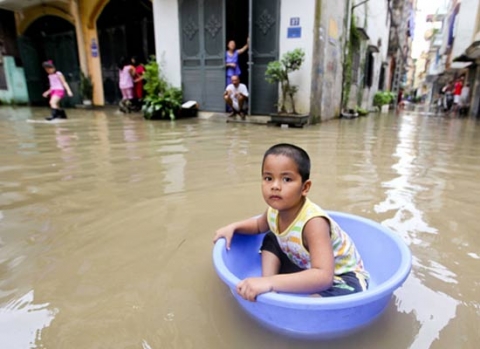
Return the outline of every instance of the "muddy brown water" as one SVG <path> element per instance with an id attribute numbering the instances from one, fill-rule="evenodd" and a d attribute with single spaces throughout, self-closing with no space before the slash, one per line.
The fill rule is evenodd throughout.
<path id="1" fill-rule="evenodd" d="M 452 119 L 414 114 L 396 115 L 374 115 L 354 120 L 336 120 L 305 129 L 287 129 L 195 119 L 172 122 L 145 122 L 138 116 L 123 116 L 111 111 L 71 111 L 68 122 L 53 124 L 32 122 L 27 119 L 40 120 L 47 110 L 2 107 L 0 114 L 0 348 L 143 348 L 478 348 L 480 336 L 480 239 L 478 222 L 480 209 L 480 123 L 470 119 Z M 333 341 L 301 342 L 282 337 L 260 327 L 237 306 L 229 291 L 216 275 L 212 265 L 212 237 L 215 229 L 229 222 L 262 212 L 265 207 L 260 190 L 260 163 L 263 152 L 272 144 L 284 141 L 296 143 L 308 150 L 313 162 L 311 199 L 327 209 L 349 212 L 378 221 L 391 228 L 407 242 L 413 254 L 413 271 L 403 287 L 396 291 L 388 308 L 379 320 L 359 333 Z"/>

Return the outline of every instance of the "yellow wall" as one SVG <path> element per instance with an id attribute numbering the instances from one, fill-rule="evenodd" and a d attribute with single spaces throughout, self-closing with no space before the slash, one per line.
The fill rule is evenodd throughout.
<path id="1" fill-rule="evenodd" d="M 57 2 L 53 5 L 35 6 L 29 8 L 16 15 L 17 23 L 17 32 L 22 35 L 28 27 L 37 19 L 45 15 L 51 15 L 60 17 L 72 23 L 77 29 L 81 28 L 82 33 L 77 37 L 80 67 L 85 72 L 91 77 L 94 88 L 93 104 L 98 105 L 104 105 L 104 96 L 100 57 L 100 47 L 98 47 L 98 53 L 97 57 L 92 57 L 91 46 L 93 39 L 98 44 L 98 37 L 97 33 L 96 22 L 103 10 L 110 0 L 70 0 L 69 4 Z M 80 26 L 75 20 L 77 14 L 80 20 Z M 75 8 L 78 1 L 78 13 L 75 13 Z"/>
<path id="2" fill-rule="evenodd" d="M 108 2 L 110 0 L 81 0 L 79 4 L 81 24 L 84 35 L 84 48 L 86 52 L 87 62 L 89 74 L 91 76 L 94 88 L 93 104 L 98 105 L 104 105 L 104 95 L 100 56 L 100 48 L 98 48 L 98 53 L 97 57 L 92 57 L 91 46 L 93 39 L 98 44 L 98 38 L 96 24 L 97 19 Z"/>
<path id="3" fill-rule="evenodd" d="M 24 33 L 33 22 L 37 19 L 46 15 L 58 16 L 74 24 L 74 19 L 70 12 L 68 6 L 56 6 L 54 7 L 46 5 L 44 6 L 37 6 L 31 7 L 16 15 L 17 33 L 21 35 Z"/>
<path id="4" fill-rule="evenodd" d="M 70 4 L 65 4 L 57 3 L 53 6 L 48 5 L 31 7 L 16 15 L 17 31 L 19 35 L 23 34 L 34 21 L 39 18 L 46 15 L 51 15 L 60 17 L 68 21 L 78 28 L 81 28 L 81 35 L 77 35 L 77 39 L 80 65 L 82 70 L 91 76 L 94 88 L 93 104 L 98 105 L 104 105 L 104 96 L 102 76 L 101 71 L 100 52 L 97 57 L 92 57 L 91 50 L 92 38 L 98 43 L 96 21 L 103 9 L 110 0 L 71 0 Z M 75 1 L 79 1 L 79 12 L 80 26 L 76 25 L 74 13 Z"/>

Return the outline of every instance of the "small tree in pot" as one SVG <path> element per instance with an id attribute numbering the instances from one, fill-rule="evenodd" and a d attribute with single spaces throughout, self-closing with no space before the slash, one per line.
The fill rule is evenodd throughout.
<path id="1" fill-rule="evenodd" d="M 144 86 L 145 92 L 144 103 L 142 109 L 145 119 L 169 119 L 174 120 L 181 108 L 183 97 L 182 91 L 180 89 L 170 86 L 167 81 L 163 77 L 159 65 L 156 61 L 153 55 L 145 68 L 144 78 L 146 82 Z"/>
<path id="2" fill-rule="evenodd" d="M 269 63 L 265 74 L 266 80 L 270 83 L 280 83 L 282 97 L 278 109 L 281 114 L 289 114 L 286 107 L 287 97 L 290 99 L 291 110 L 291 114 L 297 114 L 295 106 L 295 101 L 294 97 L 298 90 L 298 86 L 291 85 L 289 78 L 289 73 L 299 70 L 305 59 L 305 52 L 301 49 L 297 48 L 292 51 L 286 52 L 282 57 L 280 61 L 273 61 Z"/>
<path id="3" fill-rule="evenodd" d="M 80 72 L 80 89 L 83 101 L 83 104 L 88 106 L 92 104 L 93 92 L 93 85 L 90 76 L 86 76 L 83 72 Z"/>

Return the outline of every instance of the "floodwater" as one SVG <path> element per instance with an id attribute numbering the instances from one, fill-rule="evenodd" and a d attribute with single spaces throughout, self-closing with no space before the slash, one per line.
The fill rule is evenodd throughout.
<path id="1" fill-rule="evenodd" d="M 33 123 L 26 119 L 41 119 L 46 109 L 2 107 L 0 114 L 0 349 L 54 348 L 240 348 L 478 348 L 480 336 L 480 239 L 478 222 L 480 210 L 480 122 L 469 119 L 453 119 L 413 114 L 400 115 L 375 115 L 353 120 L 336 120 L 301 130 L 237 124 L 196 119 L 172 122 L 147 122 L 136 116 L 123 116 L 111 111 L 70 111 L 70 120 L 59 124 Z M 361 332 L 346 338 L 325 342 L 304 342 L 287 339 L 261 328 L 239 309 L 225 285 L 219 280 L 212 266 L 212 237 L 215 229 L 227 223 L 262 212 L 266 208 L 260 193 L 260 163 L 263 152 L 271 145 L 283 141 L 293 142 L 307 149 L 313 162 L 311 199 L 326 208 L 361 215 L 383 223 L 397 233 L 408 243 L 413 255 L 413 268 L 409 279 L 395 294 L 387 310 L 379 320 Z"/>

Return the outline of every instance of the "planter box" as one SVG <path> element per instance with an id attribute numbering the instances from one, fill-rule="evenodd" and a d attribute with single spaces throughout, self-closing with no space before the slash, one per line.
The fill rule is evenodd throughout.
<path id="1" fill-rule="evenodd" d="M 389 111 L 389 109 L 390 105 L 388 104 L 386 105 L 382 105 L 381 108 L 381 113 L 388 113 Z"/>
<path id="2" fill-rule="evenodd" d="M 302 127 L 306 124 L 307 124 L 309 119 L 309 115 L 301 114 L 303 115 L 297 114 L 282 114 L 274 113 L 276 114 L 271 114 L 271 119 L 270 124 L 279 125 L 286 125 L 284 124 L 294 127 Z"/>

